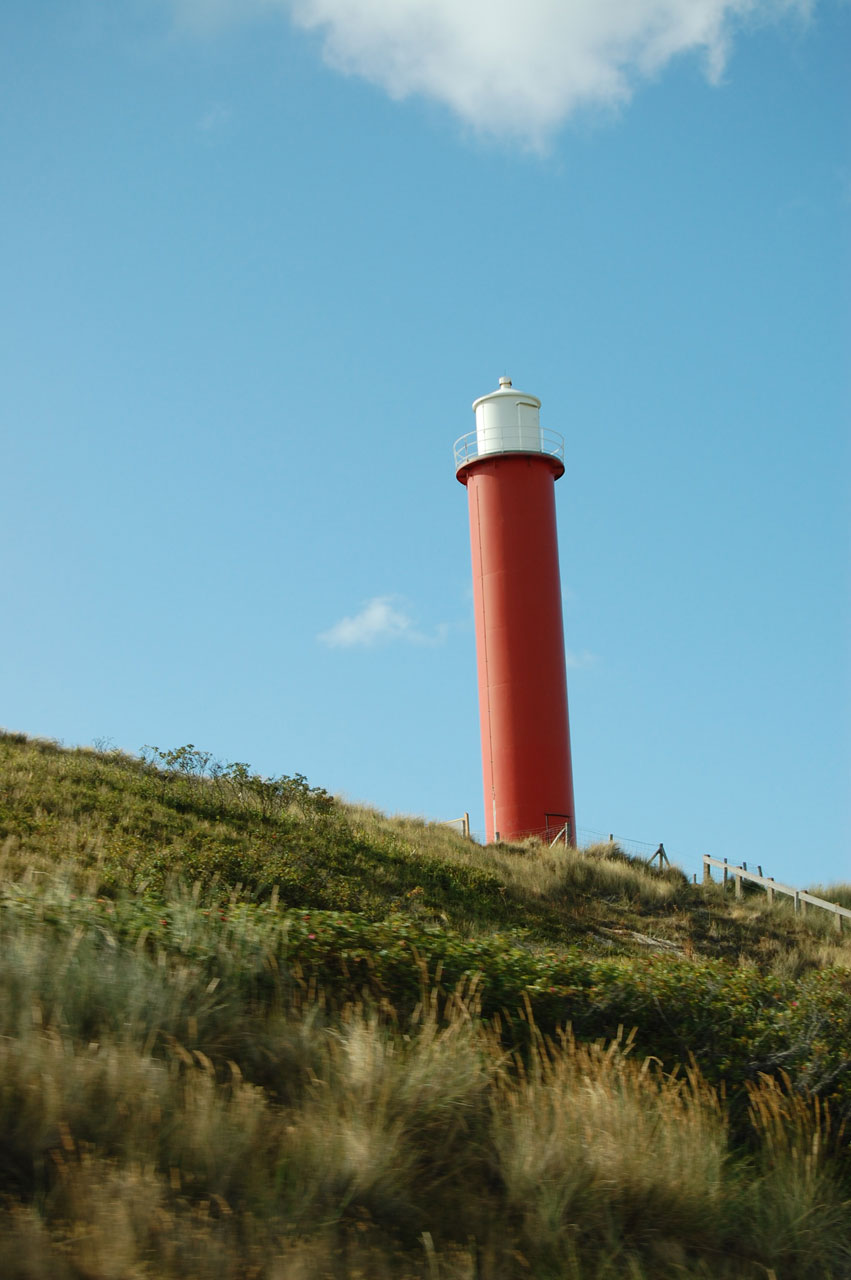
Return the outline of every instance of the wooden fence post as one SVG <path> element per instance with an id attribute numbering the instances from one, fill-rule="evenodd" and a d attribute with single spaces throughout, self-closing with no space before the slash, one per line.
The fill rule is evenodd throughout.
<path id="1" fill-rule="evenodd" d="M 844 921 L 851 920 L 851 908 L 846 908 L 836 903 L 830 903 L 806 891 L 783 884 L 777 887 L 774 877 L 764 876 L 762 866 L 758 864 L 756 873 L 749 872 L 745 860 L 740 864 L 728 864 L 728 859 L 716 860 L 707 855 L 702 855 L 703 877 L 704 884 L 712 884 L 712 864 L 718 865 L 723 871 L 723 886 L 732 878 L 736 901 L 744 899 L 744 881 L 758 883 L 765 889 L 768 904 L 774 906 L 778 892 L 791 897 L 794 913 L 803 917 L 812 915 L 811 910 L 825 910 L 833 915 L 833 929 L 840 934 L 849 927 Z M 660 845 L 652 860 L 659 856 L 660 865 L 664 847 Z M 698 879 L 696 872 L 693 876 L 693 883 L 697 885 Z"/>
<path id="2" fill-rule="evenodd" d="M 648 865 L 652 865 L 658 857 L 659 863 L 659 870 L 661 871 L 665 865 L 670 865 L 668 857 L 662 842 L 649 860 Z"/>

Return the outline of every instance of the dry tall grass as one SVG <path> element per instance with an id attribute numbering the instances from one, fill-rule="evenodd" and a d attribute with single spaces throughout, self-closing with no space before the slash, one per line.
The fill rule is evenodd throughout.
<path id="1" fill-rule="evenodd" d="M 832 1153 L 849 1148 L 819 1103 L 768 1077 L 750 1085 L 750 1122 L 741 1114 L 731 1139 L 726 1102 L 694 1072 L 671 1076 L 634 1056 L 628 1043 L 579 1045 L 566 1036 L 548 1043 L 530 1027 L 526 1054 L 509 1057 L 495 1029 L 482 1024 L 471 989 L 445 1004 L 426 996 L 414 1015 L 324 999 L 321 990 L 297 1000 L 258 939 L 263 999 L 249 980 L 228 981 L 254 929 L 212 928 L 191 888 L 145 904 L 144 928 L 123 946 L 103 915 L 75 930 L 76 892 L 94 892 L 105 860 L 145 854 L 145 841 L 160 841 L 165 860 L 191 840 L 217 851 L 216 840 L 248 852 L 258 833 L 278 841 L 272 818 L 258 828 L 255 802 L 211 819 L 191 810 L 192 786 L 164 801 L 169 781 L 128 760 L 5 742 L 15 826 L 0 820 L 0 878 L 33 882 L 0 918 L 0 1275 L 6 1280 L 179 1280 L 310 1280 L 359 1276 L 385 1280 L 675 1280 L 848 1280 L 851 1271 L 851 1212 Z M 433 875 L 432 916 L 443 907 L 481 933 L 523 922 L 527 947 L 580 923 L 591 940 L 606 923 L 620 936 L 642 927 L 745 964 L 803 972 L 850 945 L 827 935 L 813 913 L 802 922 L 752 896 L 743 902 L 646 868 L 609 845 L 575 852 L 529 845 L 485 849 L 427 824 L 346 809 L 339 830 L 368 845 L 359 875 L 386 874 L 384 901 L 417 913 L 419 876 Z M 171 924 L 169 955 L 146 932 L 162 906 Z M 203 933 L 216 941 L 193 961 L 193 941 Z M 442 867 L 450 888 L 439 899 Z"/>
<path id="2" fill-rule="evenodd" d="M 824 1156 L 831 1137 L 822 1111 L 769 1080 L 751 1088 L 755 1154 L 746 1157 L 731 1150 L 720 1100 L 696 1073 L 666 1078 L 649 1062 L 632 1061 L 628 1046 L 543 1042 L 525 1059 L 508 1058 L 495 1032 L 477 1019 L 474 993 L 442 1009 L 429 1000 L 404 1027 L 374 1010 L 352 1006 L 330 1021 L 317 1006 L 280 1011 L 255 1032 L 267 1056 L 267 1087 L 249 1083 L 224 1049 L 220 1010 L 204 1005 L 190 974 L 173 987 L 142 954 L 108 958 L 72 941 L 55 950 L 22 928 L 4 974 L 0 1047 L 0 1273 L 10 1280 L 39 1277 L 269 1277 L 371 1276 L 495 1280 L 523 1277 L 765 1277 L 823 1280 L 850 1274 L 851 1216 Z M 231 1037 L 253 1034 L 247 1021 Z"/>

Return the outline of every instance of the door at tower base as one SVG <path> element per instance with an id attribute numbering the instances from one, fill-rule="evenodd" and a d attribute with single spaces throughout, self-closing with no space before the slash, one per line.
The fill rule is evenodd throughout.
<path id="1" fill-rule="evenodd" d="M 559 814 L 547 813 L 546 818 L 546 832 L 545 839 L 548 844 L 559 842 L 574 844 L 571 816 L 567 814 Z"/>
<path id="2" fill-rule="evenodd" d="M 486 830 L 488 840 L 518 841 L 533 835 L 552 842 L 567 826 L 569 844 L 575 843 L 575 820 L 554 491 L 554 481 L 562 468 L 547 454 L 518 452 L 479 458 L 457 474 L 467 488 L 470 518 Z"/>

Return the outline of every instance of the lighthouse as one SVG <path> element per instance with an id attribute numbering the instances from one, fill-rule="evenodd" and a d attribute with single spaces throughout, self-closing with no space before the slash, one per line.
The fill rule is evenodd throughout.
<path id="1" fill-rule="evenodd" d="M 540 426 L 540 399 L 515 390 L 509 377 L 501 377 L 498 389 L 474 401 L 476 429 L 455 443 L 456 478 L 467 488 L 470 524 L 486 833 L 488 842 L 538 836 L 553 843 L 559 836 L 574 845 L 576 836 L 555 502 L 555 481 L 565 473 L 563 437 Z"/>

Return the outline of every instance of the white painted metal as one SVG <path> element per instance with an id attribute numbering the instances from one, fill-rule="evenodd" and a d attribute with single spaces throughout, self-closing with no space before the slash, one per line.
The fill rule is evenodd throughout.
<path id="1" fill-rule="evenodd" d="M 515 390 L 509 378 L 501 377 L 498 390 L 477 399 L 473 404 L 476 421 L 477 455 L 510 452 L 544 452 L 541 440 L 539 414 L 541 401 L 536 397 Z"/>
<path id="2" fill-rule="evenodd" d="M 557 432 L 539 426 L 537 430 L 538 444 L 534 450 L 525 447 L 520 449 L 514 444 L 507 443 L 505 448 L 499 450 L 492 446 L 496 443 L 492 437 L 486 440 L 485 456 L 491 454 L 525 452 L 543 453 L 555 459 L 561 464 L 559 473 L 563 473 L 564 445 L 564 437 Z M 461 437 L 455 442 L 454 451 L 456 472 L 461 468 L 482 456 L 480 435 L 477 430 Z M 504 442 L 512 440 L 511 432 L 501 437 Z"/>

